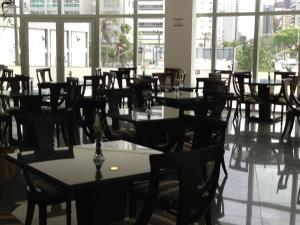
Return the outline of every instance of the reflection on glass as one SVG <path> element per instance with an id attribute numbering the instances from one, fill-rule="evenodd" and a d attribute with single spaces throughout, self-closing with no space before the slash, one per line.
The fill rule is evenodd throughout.
<path id="1" fill-rule="evenodd" d="M 28 30 L 29 38 L 28 36 L 29 42 L 29 56 L 30 76 L 34 78 L 34 86 L 36 83 L 36 69 L 43 67 L 51 67 L 51 75 L 55 82 L 56 79 L 56 23 L 44 22 L 46 23 L 38 22 L 30 22 L 28 24 L 29 32 Z"/>
<path id="2" fill-rule="evenodd" d="M 286 1 L 270 0 L 261 0 L 261 5 L 260 10 L 264 12 L 271 11 L 290 11 L 299 10 L 300 5 L 299 1 L 290 1 L 284 0 Z"/>
<path id="3" fill-rule="evenodd" d="M 100 35 L 101 33 L 100 40 L 100 55 L 100 63 L 101 67 L 108 68 L 124 67 L 128 67 L 133 66 L 133 19 L 129 18 L 104 18 L 100 20 Z"/>
<path id="4" fill-rule="evenodd" d="M 217 25 L 217 54 L 216 69 L 222 69 L 227 70 L 232 68 L 233 66 L 235 70 L 252 70 L 253 60 L 253 52 L 254 22 L 254 16 L 241 16 L 237 17 L 222 17 L 218 18 Z"/>
<path id="5" fill-rule="evenodd" d="M 91 53 L 90 49 L 91 41 L 91 27 L 90 23 L 64 23 L 64 54 L 65 74 L 72 74 L 73 77 L 80 77 L 85 74 L 91 74 L 91 67 L 90 63 Z"/>
<path id="6" fill-rule="evenodd" d="M 196 13 L 211 13 L 213 8 L 213 0 L 200 0 L 196 1 Z"/>
<path id="7" fill-rule="evenodd" d="M 58 4 L 57 0 L 40 1 L 24 0 L 23 1 L 23 8 L 24 14 L 58 14 Z"/>
<path id="8" fill-rule="evenodd" d="M 139 72 L 138 70 L 138 74 L 150 74 L 156 72 L 162 72 L 164 67 L 164 48 L 165 44 L 164 29 L 164 19 L 160 18 L 152 18 L 150 19 L 139 19 L 138 22 L 138 63 L 137 61 Z"/>
<path id="9" fill-rule="evenodd" d="M 17 18 L 17 20 L 13 20 L 12 23 L 11 23 L 6 20 L 0 20 L 0 64 L 4 64 L 5 65 L 10 67 L 8 68 L 14 69 L 14 73 L 19 73 L 21 72 L 20 67 L 20 56 L 19 41 L 15 39 L 19 35 L 15 36 L 15 21 L 17 22 L 17 32 L 19 32 L 19 21 Z"/>
<path id="10" fill-rule="evenodd" d="M 258 69 L 259 73 L 259 77 L 266 79 L 268 72 L 273 71 L 287 71 L 298 72 L 298 56 L 299 34 L 299 26 L 291 23 L 290 21 L 296 20 L 295 15 L 287 15 L 273 16 L 262 16 L 260 20 L 259 47 L 259 64 Z"/>
<path id="11" fill-rule="evenodd" d="M 165 1 L 163 0 L 158 0 L 154 1 L 138 1 L 138 13 L 141 14 L 164 14 L 165 12 Z"/>
<path id="12" fill-rule="evenodd" d="M 100 10 L 100 14 L 133 14 L 134 2 L 133 0 L 100 0 L 99 3 Z"/>
<path id="13" fill-rule="evenodd" d="M 70 15 L 89 14 L 95 14 L 96 12 L 96 1 L 94 0 L 63 0 L 61 4 L 62 4 L 62 10 L 63 14 Z"/>
<path id="14" fill-rule="evenodd" d="M 196 34 L 196 50 L 195 71 L 195 75 L 197 76 L 201 75 L 202 76 L 207 76 L 211 69 L 211 65 L 212 41 L 212 18 L 210 17 L 199 17 L 198 19 L 197 17 Z M 192 80 L 196 80 L 193 77 Z"/>
<path id="15" fill-rule="evenodd" d="M 219 0 L 218 11 L 221 12 L 254 12 L 255 10 L 255 1 L 253 0 L 221 0 L 220 2 Z"/>

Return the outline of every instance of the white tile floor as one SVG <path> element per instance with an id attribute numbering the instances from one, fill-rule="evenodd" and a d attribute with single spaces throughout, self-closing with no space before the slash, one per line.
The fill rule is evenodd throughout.
<path id="1" fill-rule="evenodd" d="M 224 189 L 216 196 L 216 200 L 213 206 L 214 224 L 231 225 L 293 225 L 300 224 L 300 184 L 299 180 L 300 164 L 300 141 L 299 136 L 300 130 L 297 125 L 292 132 L 291 139 L 282 141 L 280 137 L 282 129 L 279 122 L 272 124 L 264 124 L 250 123 L 248 126 L 243 119 L 239 125 L 235 127 L 231 121 L 229 125 L 226 144 L 225 160 L 229 174 L 226 180 L 222 171 L 221 173 L 219 190 L 222 190 L 222 183 L 224 180 Z M 17 201 L 18 206 L 14 208 L 12 204 L 5 198 L 4 194 L 0 192 L 0 200 L 4 200 L 5 204 L 9 206 L 14 215 L 24 222 L 26 208 L 26 202 L 21 198 Z M 53 213 L 49 213 L 48 225 L 65 224 L 65 217 L 63 210 L 56 207 Z M 73 203 L 72 224 L 76 224 L 76 211 Z M 38 223 L 36 211 L 35 216 L 34 225 Z"/>

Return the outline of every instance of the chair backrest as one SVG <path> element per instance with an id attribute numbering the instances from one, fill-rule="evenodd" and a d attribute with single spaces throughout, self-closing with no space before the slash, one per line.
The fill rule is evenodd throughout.
<path id="1" fill-rule="evenodd" d="M 150 163 L 151 167 L 150 182 L 147 199 L 141 213 L 136 222 L 136 224 L 144 225 L 148 224 L 153 212 L 159 191 L 159 182 L 162 171 L 169 170 L 178 172 L 177 173 L 179 184 L 179 194 L 177 204 L 178 207 L 177 212 L 177 225 L 182 225 L 191 224 L 208 210 L 213 199 L 217 188 L 220 170 L 220 165 L 223 155 L 223 145 L 217 145 L 208 148 L 200 149 L 197 151 L 171 153 L 152 155 L 150 155 Z"/>
<path id="2" fill-rule="evenodd" d="M 274 80 L 280 80 L 280 81 L 287 78 L 294 78 L 296 76 L 296 72 L 286 71 L 274 71 Z"/>
<path id="3" fill-rule="evenodd" d="M 228 90 L 229 92 L 230 88 L 232 77 L 233 71 L 231 70 L 219 70 L 215 69 L 214 72 L 216 74 L 220 74 L 220 79 L 226 82 L 226 86 L 228 87 Z"/>
<path id="4" fill-rule="evenodd" d="M 4 78 L 13 77 L 13 69 L 4 68 L 2 71 L 2 76 L 0 77 Z"/>
<path id="5" fill-rule="evenodd" d="M 81 86 L 79 84 L 79 80 L 78 78 L 68 77 L 67 80 L 67 90 L 66 103 L 66 107 L 73 107 L 75 103 L 77 98 L 80 96 L 81 96 Z"/>
<path id="6" fill-rule="evenodd" d="M 39 91 L 39 95 L 43 95 L 43 91 L 48 91 L 49 94 L 50 92 L 50 101 L 51 111 L 57 111 L 58 107 L 62 105 L 64 103 L 66 103 L 67 92 L 68 90 L 68 85 L 66 82 L 54 83 L 44 82 L 46 83 L 39 83 L 38 85 Z"/>
<path id="7" fill-rule="evenodd" d="M 158 80 L 159 82 L 159 90 L 162 91 L 166 91 L 172 89 L 174 86 L 176 77 L 175 76 L 173 73 L 152 73 L 152 76 L 153 78 Z"/>
<path id="8" fill-rule="evenodd" d="M 132 84 L 130 84 L 130 87 L 132 91 L 132 103 L 134 107 L 136 107 L 140 108 L 145 106 L 145 101 L 148 96 L 147 95 L 146 97 L 147 93 L 153 92 L 151 91 L 155 92 L 152 87 L 152 82 L 155 82 L 155 79 L 151 78 L 152 77 L 148 77 L 146 78 L 136 78 Z M 155 87 L 155 83 L 154 84 Z"/>
<path id="9" fill-rule="evenodd" d="M 235 93 L 239 98 L 244 99 L 247 89 L 247 85 L 250 89 L 251 85 L 251 80 L 252 76 L 250 71 L 246 71 L 242 72 L 235 72 L 233 75 L 233 85 Z"/>
<path id="10" fill-rule="evenodd" d="M 30 90 L 29 81 L 30 77 L 29 79 L 29 76 L 23 75 L 16 75 L 18 74 L 15 75 L 16 81 L 17 82 L 19 82 L 19 84 L 22 90 L 23 91 L 27 90 L 28 91 Z"/>
<path id="11" fill-rule="evenodd" d="M 132 70 L 125 68 L 119 68 L 118 71 L 115 71 L 116 78 L 117 80 L 118 86 L 120 89 L 123 88 L 123 81 L 124 79 L 126 83 L 126 87 L 129 87 L 131 82 L 130 81 L 130 71 Z"/>
<path id="12" fill-rule="evenodd" d="M 55 142 L 54 133 L 55 126 L 61 126 L 63 134 L 64 140 L 68 150 L 72 151 L 75 142 L 74 127 L 74 116 L 73 111 L 68 111 L 46 112 L 24 113 L 16 113 L 15 117 L 17 125 L 18 143 L 18 146 L 21 152 L 29 150 L 33 150 L 37 154 L 47 154 L 51 153 L 55 151 Z M 30 127 L 30 134 L 25 127 Z M 25 142 L 25 137 L 30 139 L 30 141 Z"/>
<path id="13" fill-rule="evenodd" d="M 284 97 L 287 103 L 289 108 L 293 109 L 295 111 L 299 112 L 300 102 L 298 98 L 298 94 L 300 90 L 300 78 L 298 77 L 294 77 L 296 78 L 286 78 L 282 80 L 283 92 Z"/>
<path id="14" fill-rule="evenodd" d="M 95 75 L 97 76 L 101 76 L 102 74 L 102 72 L 101 67 L 97 67 L 95 70 Z"/>
<path id="15" fill-rule="evenodd" d="M 36 69 L 36 74 L 38 83 L 50 82 L 54 81 L 52 79 L 51 73 L 51 69 L 49 68 L 39 68 L 41 69 Z"/>
<path id="16" fill-rule="evenodd" d="M 17 75 L 13 77 L 11 77 L 1 78 L 1 83 L 7 82 L 7 87 L 9 87 L 11 92 L 15 92 L 16 93 L 22 91 L 24 92 L 25 90 L 29 91 L 29 77 L 24 75 Z"/>
<path id="17" fill-rule="evenodd" d="M 197 148 L 206 147 L 210 145 L 219 144 L 223 144 L 223 146 L 225 142 L 225 138 L 227 123 L 228 122 L 217 119 L 201 116 L 197 116 L 181 115 L 179 119 L 179 138 L 178 145 L 176 148 L 177 151 L 180 151 L 184 143 L 185 139 L 185 133 L 188 131 L 193 131 L 192 144 L 191 148 L 193 149 Z"/>
<path id="18" fill-rule="evenodd" d="M 86 93 L 86 91 L 87 87 L 91 87 L 91 91 L 92 97 L 96 94 L 99 88 L 104 88 L 103 84 L 102 86 L 101 83 L 101 76 L 84 76 L 84 81 L 82 91 L 82 95 L 83 97 Z"/>
<path id="19" fill-rule="evenodd" d="M 115 76 L 115 72 L 111 71 L 112 72 L 103 72 L 102 79 L 102 84 L 103 84 L 109 89 L 114 88 Z"/>

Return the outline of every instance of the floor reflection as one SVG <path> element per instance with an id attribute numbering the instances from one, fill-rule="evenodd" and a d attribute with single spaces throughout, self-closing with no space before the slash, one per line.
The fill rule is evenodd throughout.
<path id="1" fill-rule="evenodd" d="M 225 147 L 225 162 L 228 169 L 228 177 L 225 177 L 222 171 L 215 200 L 212 205 L 213 224 L 222 225 L 300 225 L 300 188 L 299 184 L 300 160 L 300 151 L 299 126 L 295 125 L 290 138 L 281 139 L 281 135 L 283 128 L 279 122 L 271 124 L 246 123 L 242 118 L 240 121 L 229 122 Z M 24 221 L 26 209 L 25 183 L 20 172 L 16 170 L 16 175 L 12 180 L 0 184 L 0 208 L 4 208 L 10 211 L 22 221 Z M 49 225 L 65 224 L 64 206 L 57 206 L 49 210 Z M 76 211 L 73 207 L 72 223 L 76 225 Z M 33 224 L 38 224 L 37 218 L 35 218 Z M 199 225 L 204 224 L 200 220 Z M 39 214 L 35 212 L 35 217 Z"/>

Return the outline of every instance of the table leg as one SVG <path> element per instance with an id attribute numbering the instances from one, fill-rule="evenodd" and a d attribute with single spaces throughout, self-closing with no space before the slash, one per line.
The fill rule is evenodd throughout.
<path id="1" fill-rule="evenodd" d="M 126 203 L 127 185 L 123 183 L 117 183 L 110 185 L 102 185 L 97 187 L 80 189 L 81 190 L 76 191 L 76 203 L 77 221 L 78 225 L 94 225 L 99 224 L 103 225 L 110 224 L 113 222 L 124 219 L 125 215 L 126 207 Z"/>

